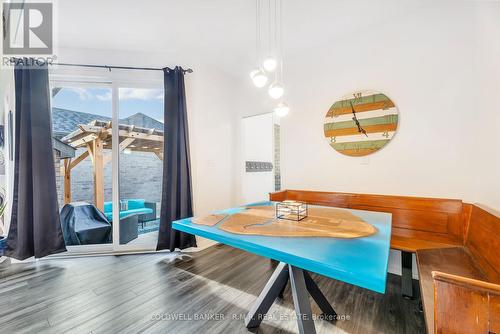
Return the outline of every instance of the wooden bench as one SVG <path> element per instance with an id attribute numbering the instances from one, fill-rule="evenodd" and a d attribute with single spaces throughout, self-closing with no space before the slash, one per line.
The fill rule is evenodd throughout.
<path id="1" fill-rule="evenodd" d="M 500 218 L 477 205 L 473 205 L 471 211 L 470 218 L 467 222 L 464 242 L 463 246 L 448 248 L 424 249 L 416 251 L 422 302 L 424 307 L 428 333 L 500 333 Z"/>
<path id="2" fill-rule="evenodd" d="M 399 196 L 374 195 L 332 192 L 325 192 L 294 190 L 286 190 L 270 194 L 270 200 L 276 201 L 289 200 L 295 200 L 313 204 L 363 210 L 387 212 L 392 213 L 392 230 L 391 249 L 401 250 L 402 278 L 402 295 L 410 298 L 414 296 L 412 281 L 412 254 L 419 249 L 425 249 L 460 246 L 463 242 L 464 224 L 469 215 L 470 205 L 464 205 L 461 200 L 451 199 L 441 199 Z"/>
<path id="3" fill-rule="evenodd" d="M 446 329 L 450 314 L 459 317 L 454 310 L 455 302 L 448 299 L 453 288 L 465 290 L 463 281 L 471 284 L 469 288 L 472 294 L 481 300 L 486 296 L 491 299 L 492 315 L 497 314 L 500 309 L 498 291 L 494 288 L 498 282 L 500 263 L 500 218 L 477 206 L 465 203 L 457 199 L 446 199 L 326 192 L 291 190 L 270 193 L 270 201 L 296 200 L 312 204 L 393 213 L 391 248 L 402 251 L 402 294 L 406 297 L 413 297 L 412 280 L 412 253 L 416 253 L 419 272 L 422 301 L 429 333 L 434 333 L 435 325 L 437 333 L 460 332 Z M 489 323 L 497 323 L 486 316 L 491 331 L 500 333 L 498 327 L 491 327 Z M 462 331 L 466 333 L 475 333 L 475 331 Z M 434 312 L 439 315 L 434 319 Z M 434 300 L 436 286 L 436 303 Z"/>

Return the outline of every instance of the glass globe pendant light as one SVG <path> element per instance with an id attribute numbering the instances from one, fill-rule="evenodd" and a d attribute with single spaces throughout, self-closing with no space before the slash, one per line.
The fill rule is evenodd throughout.
<path id="1" fill-rule="evenodd" d="M 263 69 L 267 72 L 272 72 L 276 70 L 278 62 L 275 56 L 277 44 L 277 40 L 276 17 L 276 5 L 274 8 L 274 25 L 273 22 L 273 15 L 272 0 L 269 0 L 268 3 L 269 5 L 267 13 L 268 21 L 267 25 L 268 27 L 268 56 L 263 60 L 262 65 Z"/>
<path id="2" fill-rule="evenodd" d="M 278 99 L 282 97 L 284 93 L 284 87 L 280 82 L 276 81 L 270 85 L 268 89 L 268 93 L 270 97 L 274 99 Z"/>
<path id="3" fill-rule="evenodd" d="M 274 40 L 276 45 L 277 53 L 279 56 L 279 62 L 275 62 L 276 68 L 275 75 L 275 79 L 273 83 L 269 86 L 268 91 L 269 96 L 273 99 L 280 99 L 283 95 L 285 90 L 283 83 L 283 57 L 282 36 L 281 1 L 276 0 L 274 13 L 275 17 L 274 21 L 275 23 L 275 28 L 274 30 L 275 36 Z M 279 18 L 277 17 L 279 13 Z M 277 34 L 279 30 L 279 35 Z"/>
<path id="4" fill-rule="evenodd" d="M 288 105 L 284 102 L 283 101 L 279 103 L 278 104 L 274 109 L 274 113 L 275 112 L 277 116 L 282 117 L 286 116 L 289 113 L 290 109 Z"/>
<path id="5" fill-rule="evenodd" d="M 260 64 L 261 56 L 261 38 L 260 15 L 260 0 L 256 0 L 256 35 L 255 35 L 257 59 Z M 268 78 L 266 74 L 259 64 L 257 68 L 250 72 L 250 77 L 253 83 L 256 87 L 261 88 L 265 86 L 268 82 Z"/>
<path id="6" fill-rule="evenodd" d="M 261 88 L 265 86 L 267 84 L 268 78 L 265 73 L 262 69 L 256 69 L 251 72 L 250 71 L 250 76 L 254 85 L 259 88 Z"/>
<path id="7" fill-rule="evenodd" d="M 263 62 L 263 66 L 264 70 L 268 72 L 272 72 L 276 70 L 277 66 L 278 63 L 276 59 L 270 56 L 268 56 Z"/>

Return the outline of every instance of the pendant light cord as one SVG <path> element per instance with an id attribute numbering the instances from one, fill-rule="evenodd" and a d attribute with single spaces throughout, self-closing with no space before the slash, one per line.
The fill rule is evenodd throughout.
<path id="1" fill-rule="evenodd" d="M 258 68 L 260 68 L 262 59 L 261 52 L 261 37 L 260 16 L 260 0 L 256 0 L 256 47 Z"/>
<path id="2" fill-rule="evenodd" d="M 281 56 L 278 43 L 278 0 L 274 0 L 274 35 L 275 55 L 276 59 L 281 63 Z M 278 76 L 278 69 L 276 69 L 275 72 L 275 82 L 278 82 L 279 77 Z"/>
<path id="3" fill-rule="evenodd" d="M 279 1 L 279 31 L 280 29 L 279 36 L 279 46 L 280 52 L 279 50 L 280 58 L 280 79 L 282 84 L 284 84 L 283 65 L 284 58 L 283 43 L 283 10 L 282 6 L 283 2 L 282 0 L 276 0 L 277 2 Z"/>
<path id="4" fill-rule="evenodd" d="M 274 0 L 268 0 L 268 55 L 266 56 L 272 56 L 273 50 L 273 44 L 272 39 L 273 33 L 272 7 L 272 1 Z"/>

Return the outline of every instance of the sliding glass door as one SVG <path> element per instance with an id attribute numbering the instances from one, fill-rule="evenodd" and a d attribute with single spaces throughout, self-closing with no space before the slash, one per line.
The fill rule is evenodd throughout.
<path id="1" fill-rule="evenodd" d="M 155 249 L 158 237 L 160 207 L 161 199 L 164 154 L 163 149 L 164 130 L 163 123 L 163 89 L 155 88 L 147 88 L 139 87 L 118 87 L 119 107 L 119 156 L 120 228 L 120 245 L 127 245 L 129 249 Z"/>
<path id="2" fill-rule="evenodd" d="M 112 215 L 112 211 L 106 212 L 105 204 L 112 200 L 112 178 L 113 162 L 111 157 L 112 141 L 111 125 L 112 113 L 112 104 L 110 99 L 112 88 L 107 85 L 64 83 L 53 85 L 51 92 L 52 96 L 52 124 L 53 150 L 58 198 L 62 219 L 62 223 L 66 244 L 72 248 L 84 246 L 87 251 L 109 249 L 112 242 L 112 227 L 108 219 Z"/>
<path id="3" fill-rule="evenodd" d="M 146 84 L 121 80 L 94 83 L 68 80 L 60 81 L 52 80 L 52 121 L 53 149 L 62 226 L 69 253 L 155 250 L 158 233 L 163 165 L 163 89 L 160 82 Z"/>

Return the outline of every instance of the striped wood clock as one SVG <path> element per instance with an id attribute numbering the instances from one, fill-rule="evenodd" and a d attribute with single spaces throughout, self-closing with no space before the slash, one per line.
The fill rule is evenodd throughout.
<path id="1" fill-rule="evenodd" d="M 398 110 L 392 100 L 385 95 L 381 93 L 373 91 L 363 91 L 350 94 L 342 98 L 331 106 L 326 115 L 324 125 L 324 134 L 333 149 L 341 153 L 350 156 L 365 156 L 377 151 L 386 145 L 394 137 L 398 124 Z"/>

